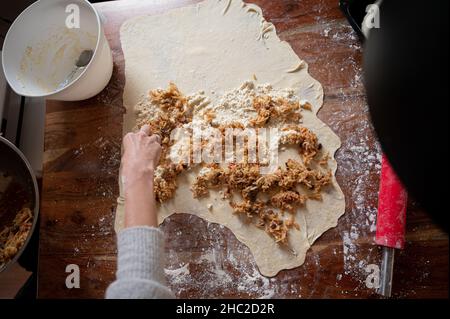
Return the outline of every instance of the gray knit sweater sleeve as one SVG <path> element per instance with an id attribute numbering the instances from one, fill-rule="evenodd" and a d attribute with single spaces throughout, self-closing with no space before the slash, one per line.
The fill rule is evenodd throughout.
<path id="1" fill-rule="evenodd" d="M 158 228 L 144 226 L 126 228 L 117 234 L 118 255 L 116 279 L 108 288 L 106 292 L 106 298 L 111 299 L 132 299 L 155 298 L 174 298 L 173 294 L 165 284 L 164 269 L 164 253 L 163 249 L 164 243 L 163 234 Z"/>

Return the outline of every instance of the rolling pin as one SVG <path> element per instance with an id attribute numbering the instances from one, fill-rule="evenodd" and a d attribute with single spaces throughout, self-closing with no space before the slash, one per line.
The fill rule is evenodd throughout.
<path id="1" fill-rule="evenodd" d="M 405 227 L 407 200 L 407 193 L 384 154 L 382 155 L 382 162 L 377 216 L 376 231 L 376 238 L 375 240 L 378 245 L 383 246 L 380 285 L 378 289 L 378 293 L 386 297 L 391 297 L 395 249 L 403 249 L 405 241 Z"/>

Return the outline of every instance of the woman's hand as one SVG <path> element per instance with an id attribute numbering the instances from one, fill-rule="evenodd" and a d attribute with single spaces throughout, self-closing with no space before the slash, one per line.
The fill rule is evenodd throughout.
<path id="1" fill-rule="evenodd" d="M 122 178 L 124 178 L 126 182 L 131 184 L 142 179 L 147 179 L 153 176 L 153 173 L 159 161 L 161 151 L 160 140 L 160 135 L 155 135 L 149 136 L 149 125 L 144 125 L 139 132 L 126 134 L 123 141 L 124 152 L 122 158 Z"/>
<path id="2" fill-rule="evenodd" d="M 153 191 L 153 181 L 154 171 L 159 161 L 161 151 L 160 138 L 158 135 L 149 136 L 150 132 L 148 125 L 144 125 L 139 132 L 126 134 L 123 140 L 123 153 L 121 165 L 121 176 L 125 199 L 125 227 L 138 226 L 157 226 L 155 202 Z"/>

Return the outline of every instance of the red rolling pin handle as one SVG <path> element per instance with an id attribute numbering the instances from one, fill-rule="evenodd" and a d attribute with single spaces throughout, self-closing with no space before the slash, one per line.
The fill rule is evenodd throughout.
<path id="1" fill-rule="evenodd" d="M 407 201 L 407 193 L 385 156 L 383 154 L 382 161 L 381 176 L 379 194 L 376 234 L 376 243 L 379 245 L 400 249 L 404 247 L 405 237 L 404 239 Z"/>

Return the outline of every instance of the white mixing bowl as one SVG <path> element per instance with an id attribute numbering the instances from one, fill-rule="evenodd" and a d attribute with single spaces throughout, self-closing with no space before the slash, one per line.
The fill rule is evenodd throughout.
<path id="1" fill-rule="evenodd" d="M 39 0 L 31 5 L 20 14 L 11 26 L 5 38 L 2 54 L 2 63 L 6 78 L 10 86 L 17 94 L 30 97 L 43 97 L 50 99 L 70 101 L 87 99 L 97 94 L 104 89 L 111 77 L 113 65 L 110 47 L 105 37 L 100 17 L 94 8 L 87 0 Z M 75 64 L 82 51 L 90 49 L 94 51 L 92 58 L 86 67 L 77 70 Z M 79 11 L 79 28 L 76 27 L 76 18 L 74 18 Z"/>

